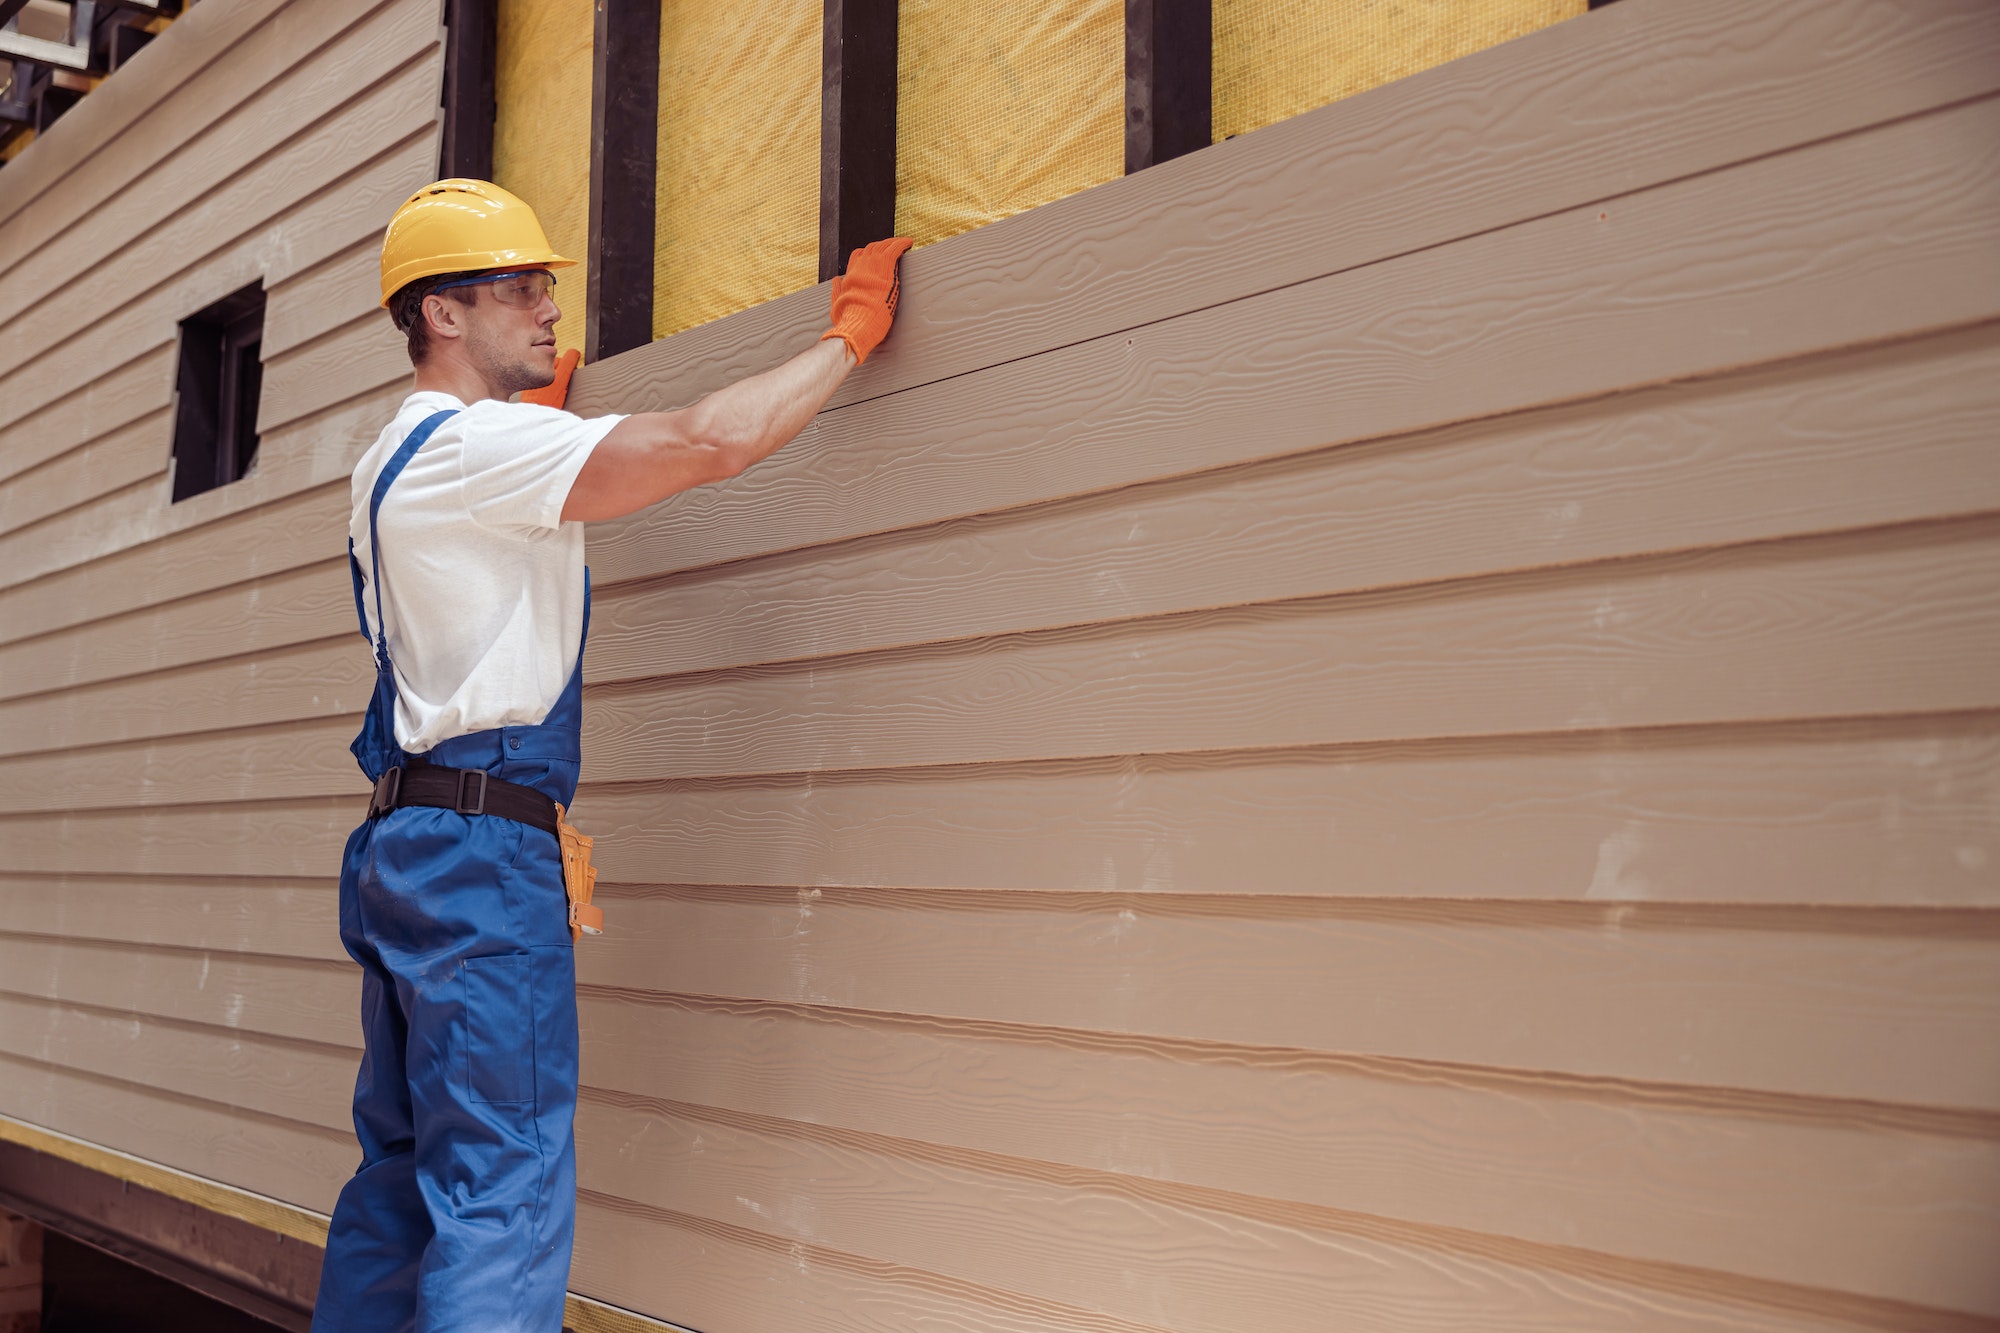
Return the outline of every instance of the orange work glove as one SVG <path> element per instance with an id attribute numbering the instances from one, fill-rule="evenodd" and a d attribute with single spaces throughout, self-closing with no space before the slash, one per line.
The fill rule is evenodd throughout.
<path id="1" fill-rule="evenodd" d="M 898 264 L 901 256 L 914 244 L 910 237 L 891 237 L 852 251 L 845 275 L 832 280 L 832 326 L 821 338 L 843 338 L 859 365 L 888 334 L 899 298 Z"/>
<path id="2" fill-rule="evenodd" d="M 555 368 L 555 377 L 552 383 L 544 388 L 524 390 L 518 394 L 518 401 L 560 409 L 564 407 L 571 376 L 581 357 L 575 348 L 560 353 Z"/>

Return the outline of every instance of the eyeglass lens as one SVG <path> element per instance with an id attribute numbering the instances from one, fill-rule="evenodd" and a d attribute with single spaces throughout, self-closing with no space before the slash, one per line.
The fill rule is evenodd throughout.
<path id="1" fill-rule="evenodd" d="M 550 295 L 555 283 L 554 276 L 546 272 L 536 271 L 510 275 L 490 284 L 499 302 L 512 306 L 528 308 L 537 306 Z"/>

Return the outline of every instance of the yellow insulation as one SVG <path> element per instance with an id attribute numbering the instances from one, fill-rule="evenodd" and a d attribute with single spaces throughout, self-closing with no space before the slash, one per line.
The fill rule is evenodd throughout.
<path id="1" fill-rule="evenodd" d="M 556 252 L 577 261 L 577 267 L 559 270 L 556 297 L 564 313 L 555 330 L 559 347 L 582 349 L 587 285 L 592 56 L 594 20 L 592 0 L 499 0 L 496 73 L 495 182 L 525 200 L 534 210 Z"/>
<path id="2" fill-rule="evenodd" d="M 897 230 L 924 245 L 1050 201 L 1123 174 L 1124 0 L 902 0 L 899 6 Z"/>
<path id="3" fill-rule="evenodd" d="M 1584 13 L 1588 0 L 1317 0 L 1213 0 L 1213 130 L 1216 140 L 1246 132 Z"/>
<path id="4" fill-rule="evenodd" d="M 817 278 L 822 0 L 759 0 L 754 4 L 665 0 L 661 20 L 654 336 L 664 336 L 814 284 Z"/>

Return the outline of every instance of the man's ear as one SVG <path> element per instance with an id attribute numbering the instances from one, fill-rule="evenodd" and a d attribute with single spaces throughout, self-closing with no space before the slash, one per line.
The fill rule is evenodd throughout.
<path id="1" fill-rule="evenodd" d="M 434 293 L 424 297 L 421 313 L 434 337 L 449 339 L 455 339 L 463 336 L 463 327 L 459 317 L 467 308 L 440 295 Z"/>

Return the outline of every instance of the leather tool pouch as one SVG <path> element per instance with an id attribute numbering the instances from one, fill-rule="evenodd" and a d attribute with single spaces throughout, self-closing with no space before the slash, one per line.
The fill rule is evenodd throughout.
<path id="1" fill-rule="evenodd" d="M 573 943 L 583 934 L 600 935 L 603 931 L 603 911 L 591 903 L 598 870 L 590 863 L 594 840 L 569 823 L 562 805 L 556 806 L 565 887 L 568 903 L 568 917 Z"/>

